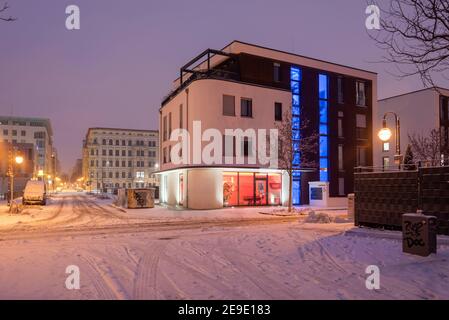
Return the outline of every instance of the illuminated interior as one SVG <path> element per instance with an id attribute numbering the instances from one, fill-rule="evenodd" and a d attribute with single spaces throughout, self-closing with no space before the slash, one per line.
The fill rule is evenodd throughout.
<path id="1" fill-rule="evenodd" d="M 223 172 L 223 188 L 224 206 L 243 206 L 266 205 L 281 205 L 282 189 L 282 178 L 281 174 L 275 173 L 268 173 L 234 172 Z"/>
<path id="2" fill-rule="evenodd" d="M 300 138 L 300 121 L 301 97 L 300 99 L 301 91 L 301 83 L 302 77 L 300 68 L 293 65 L 290 69 L 290 74 L 292 97 L 292 134 L 293 138 L 294 152 L 293 164 L 296 168 L 300 166 L 300 154 L 299 150 Z M 292 201 L 294 205 L 299 205 L 301 201 L 301 175 L 299 171 L 294 171 L 293 174 Z"/>
<path id="3" fill-rule="evenodd" d="M 329 80 L 327 75 L 319 74 L 318 80 L 319 84 L 319 112 L 320 116 L 319 133 L 320 136 L 319 141 L 319 153 L 320 159 L 319 163 L 320 167 L 320 181 L 324 182 L 329 181 L 328 172 L 328 107 L 328 101 L 329 97 L 328 90 L 328 84 Z"/>

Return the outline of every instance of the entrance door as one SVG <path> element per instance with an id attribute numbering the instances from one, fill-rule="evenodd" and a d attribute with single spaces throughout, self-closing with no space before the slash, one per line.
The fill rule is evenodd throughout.
<path id="1" fill-rule="evenodd" d="M 254 205 L 268 205 L 268 180 L 266 175 L 262 175 L 256 174 L 254 182 L 255 182 L 254 189 Z"/>

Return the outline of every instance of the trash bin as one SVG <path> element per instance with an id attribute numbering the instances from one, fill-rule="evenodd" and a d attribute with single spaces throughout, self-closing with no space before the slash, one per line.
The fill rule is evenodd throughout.
<path id="1" fill-rule="evenodd" d="M 348 219 L 350 220 L 354 220 L 355 204 L 355 194 L 353 193 L 349 194 L 348 195 L 348 213 L 347 211 Z"/>
<path id="2" fill-rule="evenodd" d="M 437 235 L 437 218 L 434 216 L 429 216 L 417 213 L 419 214 L 403 214 L 402 217 L 403 243 L 403 252 L 423 256 L 427 256 L 432 253 L 436 253 Z"/>

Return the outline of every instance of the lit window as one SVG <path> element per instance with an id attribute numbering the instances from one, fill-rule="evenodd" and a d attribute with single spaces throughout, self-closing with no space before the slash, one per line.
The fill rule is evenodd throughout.
<path id="1" fill-rule="evenodd" d="M 280 82 L 281 80 L 281 75 L 280 64 L 275 62 L 273 65 L 273 76 L 274 82 Z"/>
<path id="2" fill-rule="evenodd" d="M 388 142 L 384 142 L 383 145 L 383 149 L 382 147 L 383 152 L 387 152 L 390 151 L 390 143 Z"/>

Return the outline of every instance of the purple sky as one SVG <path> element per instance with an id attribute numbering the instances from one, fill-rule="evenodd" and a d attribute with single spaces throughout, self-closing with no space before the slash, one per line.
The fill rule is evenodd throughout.
<path id="1" fill-rule="evenodd" d="M 161 99 L 171 87 L 171 81 L 178 76 L 179 67 L 206 48 L 219 49 L 234 39 L 240 40 L 374 71 L 379 73 L 379 98 L 422 88 L 421 82 L 417 79 L 398 80 L 386 72 L 391 66 L 372 62 L 379 61 L 383 53 L 370 41 L 365 28 L 365 1 L 357 0 L 334 1 L 330 0 L 223 1 L 203 0 L 176 1 L 168 0 L 69 0 L 9 0 L 9 14 L 18 17 L 17 21 L 8 23 L 0 21 L 0 115 L 7 115 L 47 117 L 51 119 L 55 133 L 54 137 L 63 169 L 69 171 L 81 154 L 82 140 L 88 127 L 99 126 L 145 129 L 157 129 L 158 110 Z M 81 31 L 68 31 L 65 27 L 65 7 L 71 4 L 79 5 L 81 12 Z"/>

